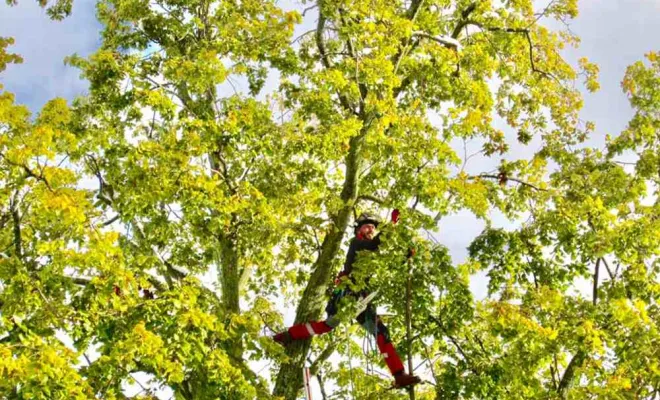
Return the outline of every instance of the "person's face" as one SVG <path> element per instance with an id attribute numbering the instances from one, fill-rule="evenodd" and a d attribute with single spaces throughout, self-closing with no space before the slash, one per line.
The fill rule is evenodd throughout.
<path id="1" fill-rule="evenodd" d="M 373 237 L 375 233 L 376 228 L 374 224 L 366 223 L 368 224 L 361 225 L 359 229 L 358 230 L 357 236 L 359 236 L 365 239 L 373 239 Z"/>

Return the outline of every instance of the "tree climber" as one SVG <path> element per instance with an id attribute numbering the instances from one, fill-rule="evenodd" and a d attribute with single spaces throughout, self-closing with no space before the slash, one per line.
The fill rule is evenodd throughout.
<path id="1" fill-rule="evenodd" d="M 377 346 L 395 380 L 394 385 L 397 389 L 420 383 L 419 377 L 406 373 L 403 364 L 390 339 L 388 330 L 379 317 L 373 304 L 369 303 L 364 311 L 359 314 L 356 319 L 364 329 L 376 337 Z M 307 339 L 313 336 L 328 333 L 340 323 L 337 317 L 339 302 L 344 296 L 349 295 L 363 300 L 368 294 L 365 290 L 356 293 L 348 289 L 340 289 L 336 288 L 326 308 L 327 319 L 323 321 L 316 321 L 295 325 L 283 332 L 277 334 L 272 338 L 281 345 L 286 345 L 295 340 Z M 378 218 L 364 212 L 356 219 L 355 230 L 355 237 L 351 240 L 342 272 L 337 277 L 334 284 L 338 284 L 344 279 L 352 279 L 350 275 L 353 269 L 354 262 L 361 251 L 377 251 L 380 243 L 380 234 L 374 236 L 376 228 L 379 224 Z M 392 212 L 392 222 L 396 224 L 399 214 L 398 209 Z"/>

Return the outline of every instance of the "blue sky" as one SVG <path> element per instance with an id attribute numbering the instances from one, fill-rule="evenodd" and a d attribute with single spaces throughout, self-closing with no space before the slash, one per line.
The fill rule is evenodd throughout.
<path id="1" fill-rule="evenodd" d="M 87 86 L 85 82 L 79 79 L 79 71 L 64 64 L 64 58 L 72 54 L 87 55 L 93 52 L 100 44 L 99 30 L 100 26 L 95 17 L 95 2 L 91 0 L 75 0 L 72 16 L 62 21 L 51 21 L 35 0 L 20 0 L 18 6 L 9 7 L 4 1 L 0 2 L 0 36 L 4 37 L 9 36 L 15 39 L 15 45 L 10 47 L 8 51 L 19 54 L 25 59 L 22 65 L 9 65 L 6 71 L 0 75 L 0 81 L 7 90 L 15 94 L 18 102 L 26 105 L 33 111 L 39 110 L 43 104 L 54 97 L 63 97 L 69 99 L 85 92 Z"/>

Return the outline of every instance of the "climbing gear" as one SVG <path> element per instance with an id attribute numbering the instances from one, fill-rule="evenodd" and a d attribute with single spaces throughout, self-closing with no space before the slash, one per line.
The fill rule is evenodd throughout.
<path id="1" fill-rule="evenodd" d="M 300 340 L 307 339 L 315 335 L 323 334 L 331 331 L 334 327 L 329 324 L 325 321 L 313 321 L 309 322 L 291 326 L 288 330 L 277 334 L 272 339 L 281 344 L 285 345 L 294 340 Z"/>
<path id="2" fill-rule="evenodd" d="M 394 386 L 396 388 L 405 388 L 421 383 L 421 379 L 414 375 L 408 374 L 402 370 L 401 372 L 395 375 L 395 379 Z"/>
<path id="3" fill-rule="evenodd" d="M 394 225 L 395 224 L 398 222 L 400 216 L 400 212 L 399 209 L 394 209 L 391 213 L 391 221 Z"/>
<path id="4" fill-rule="evenodd" d="M 378 348 L 385 361 L 386 364 L 392 375 L 396 376 L 398 374 L 404 371 L 404 367 L 402 362 L 400 358 L 393 345 L 385 333 L 379 332 L 376 339 Z"/>
<path id="5" fill-rule="evenodd" d="M 277 334 L 272 337 L 274 341 L 278 343 L 283 346 L 286 346 L 293 341 L 293 340 L 288 330 L 287 330 Z"/>

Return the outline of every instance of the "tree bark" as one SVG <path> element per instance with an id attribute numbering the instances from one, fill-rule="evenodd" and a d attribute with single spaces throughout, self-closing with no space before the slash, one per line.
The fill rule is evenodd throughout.
<path id="1" fill-rule="evenodd" d="M 558 387 L 557 391 L 561 399 L 567 399 L 569 390 L 573 385 L 575 378 L 576 371 L 582 364 L 586 358 L 586 354 L 580 349 L 571 360 L 564 373 L 560 383 Z"/>
<path id="2" fill-rule="evenodd" d="M 312 268 L 312 273 L 298 305 L 295 322 L 296 324 L 318 319 L 325 305 L 325 292 L 331 279 L 332 263 L 338 253 L 358 195 L 358 181 L 357 174 L 360 164 L 360 155 L 363 141 L 370 124 L 365 123 L 360 135 L 353 137 L 350 142 L 350 150 L 345 159 L 346 171 L 341 197 L 344 205 L 333 218 L 333 223 L 323 241 L 320 253 Z M 302 369 L 311 344 L 309 340 L 294 341 L 287 347 L 286 352 L 290 359 L 290 363 L 282 365 L 277 377 L 273 395 L 281 396 L 288 400 L 295 400 L 298 393 L 302 386 Z"/>

